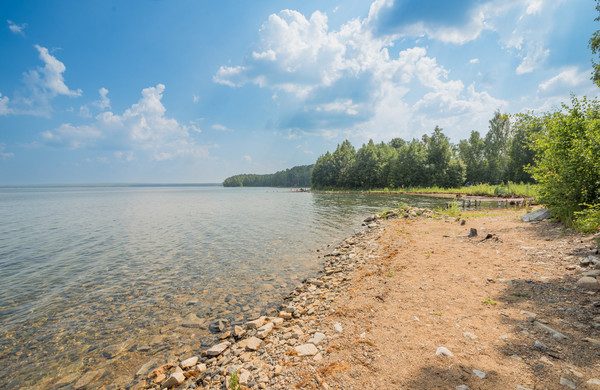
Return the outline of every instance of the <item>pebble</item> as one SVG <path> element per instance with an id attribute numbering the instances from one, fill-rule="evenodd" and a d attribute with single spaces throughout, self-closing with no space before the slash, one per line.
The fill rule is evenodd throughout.
<path id="1" fill-rule="evenodd" d="M 475 375 L 481 379 L 485 379 L 487 378 L 487 374 L 485 372 L 475 369 L 472 370 L 472 371 Z"/>
<path id="2" fill-rule="evenodd" d="M 464 332 L 463 335 L 466 338 L 472 340 L 476 339 L 477 337 L 476 335 L 470 332 Z"/>
<path id="3" fill-rule="evenodd" d="M 470 390 L 468 386 L 463 384 L 463 385 L 456 386 L 455 389 L 456 390 Z"/>
<path id="4" fill-rule="evenodd" d="M 580 278 L 577 282 L 577 287 L 590 290 L 596 290 L 600 289 L 600 284 L 596 278 L 588 276 L 585 276 Z"/>
<path id="5" fill-rule="evenodd" d="M 316 355 L 319 351 L 318 350 L 314 344 L 304 344 L 294 348 L 294 349 L 298 354 L 298 356 L 312 356 Z"/>
<path id="6" fill-rule="evenodd" d="M 187 369 L 192 367 L 196 365 L 199 359 L 198 356 L 193 356 L 195 357 L 191 357 L 185 360 L 180 363 L 180 367 L 183 369 Z"/>
<path id="7" fill-rule="evenodd" d="M 343 329 L 340 323 L 336 323 L 335 325 L 334 323 L 334 329 L 336 332 L 340 333 L 344 330 Z"/>
<path id="8" fill-rule="evenodd" d="M 445 356 L 452 357 L 454 356 L 452 352 L 448 349 L 445 347 L 441 346 L 439 347 L 438 347 L 435 354 L 437 355 L 435 356 Z"/>
<path id="9" fill-rule="evenodd" d="M 171 375 L 166 381 L 161 384 L 161 387 L 166 388 L 177 386 L 183 383 L 186 379 L 184 374 L 180 372 L 176 372 Z"/>
<path id="10" fill-rule="evenodd" d="M 320 332 L 315 332 L 312 338 L 307 341 L 309 343 L 316 344 L 314 345 L 321 343 L 326 337 L 326 335 Z"/>
<path id="11" fill-rule="evenodd" d="M 592 378 L 590 379 L 586 382 L 586 383 L 590 385 L 593 385 L 600 386 L 600 379 Z"/>
<path id="12" fill-rule="evenodd" d="M 217 356 L 224 352 L 231 344 L 228 340 L 219 344 L 215 345 L 205 352 L 209 356 Z"/>
<path id="13" fill-rule="evenodd" d="M 258 338 L 253 336 L 254 337 L 251 337 L 247 340 L 246 347 L 248 350 L 255 351 L 259 349 L 261 344 L 262 344 L 262 340 Z"/>

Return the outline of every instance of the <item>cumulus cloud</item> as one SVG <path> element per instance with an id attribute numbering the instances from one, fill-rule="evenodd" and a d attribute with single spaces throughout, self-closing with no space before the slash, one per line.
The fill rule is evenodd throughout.
<path id="1" fill-rule="evenodd" d="M 165 87 L 162 83 L 156 86 L 143 89 L 140 100 L 127 109 L 120 115 L 109 111 L 105 111 L 97 115 L 93 123 L 85 125 L 74 125 L 66 123 L 53 130 L 42 133 L 42 137 L 48 144 L 73 149 L 88 147 L 94 148 L 117 149 L 121 154 L 114 155 L 122 160 L 124 156 L 133 156 L 134 152 L 148 153 L 155 161 L 170 160 L 179 157 L 187 157 L 202 158 L 208 156 L 208 148 L 197 144 L 190 133 L 198 131 L 194 124 L 182 125 L 172 118 L 166 117 L 166 109 L 162 103 L 162 98 Z"/>
<path id="2" fill-rule="evenodd" d="M 24 24 L 19 25 L 10 20 L 7 20 L 9 30 L 13 33 L 15 34 L 25 36 L 24 31 L 27 26 L 27 23 L 22 23 Z"/>
<path id="3" fill-rule="evenodd" d="M 14 96 L 14 98 L 9 101 L 7 97 L 0 97 L 0 115 L 5 115 L 9 113 L 16 114 L 22 114 L 42 116 L 49 116 L 52 110 L 51 101 L 56 97 L 60 95 L 75 97 L 81 96 L 82 92 L 80 89 L 74 90 L 70 89 L 65 83 L 63 74 L 66 70 L 65 65 L 55 57 L 49 53 L 48 49 L 39 45 L 35 45 L 44 66 L 24 73 L 23 78 L 25 88 Z"/>
<path id="4" fill-rule="evenodd" d="M 221 131 L 225 131 L 230 130 L 227 127 L 220 124 L 215 124 L 210 127 L 214 130 Z"/>
<path id="5" fill-rule="evenodd" d="M 326 137 L 362 134 L 388 139 L 393 136 L 409 135 L 413 132 L 427 130 L 420 127 L 426 114 L 456 124 L 463 123 L 473 129 L 479 123 L 485 125 L 496 109 L 507 104 L 470 84 L 467 88 L 460 80 L 450 80 L 450 73 L 433 58 L 428 55 L 426 48 L 417 46 L 398 51 L 396 56 L 390 56 L 390 48 L 394 46 L 394 37 L 377 34 L 371 26 L 381 16 L 384 8 L 394 4 L 390 1 L 377 1 L 372 5 L 369 18 L 351 20 L 334 32 L 329 29 L 326 15 L 317 11 L 308 18 L 296 11 L 287 10 L 271 15 L 261 28 L 258 48 L 239 65 L 221 67 L 213 78 L 215 82 L 233 87 L 240 87 L 248 83 L 273 90 L 279 99 L 295 107 L 282 113 L 277 125 L 281 133 L 296 136 L 315 131 Z"/>

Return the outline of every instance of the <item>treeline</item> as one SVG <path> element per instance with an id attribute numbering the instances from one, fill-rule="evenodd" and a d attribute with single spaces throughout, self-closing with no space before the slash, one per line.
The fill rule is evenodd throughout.
<path id="1" fill-rule="evenodd" d="M 298 166 L 271 174 L 265 174 L 261 175 L 255 174 L 243 174 L 230 177 L 224 180 L 223 186 L 228 187 L 310 187 L 311 181 L 311 173 L 314 165 L 306 165 L 304 166 Z"/>
<path id="2" fill-rule="evenodd" d="M 507 115 L 497 112 L 489 122 L 489 129 L 484 138 L 476 131 L 472 131 L 469 138 L 454 145 L 437 125 L 432 134 L 408 141 L 396 137 L 387 143 L 376 144 L 371 140 L 357 151 L 347 139 L 332 153 L 328 152 L 318 158 L 312 172 L 312 189 L 364 189 L 414 187 L 440 187 L 449 188 L 462 186 L 467 182 L 475 183 L 524 182 L 533 182 L 531 175 L 525 171 L 524 167 L 533 162 L 534 154 L 527 146 L 528 139 L 524 126 L 517 124 L 513 127 Z"/>

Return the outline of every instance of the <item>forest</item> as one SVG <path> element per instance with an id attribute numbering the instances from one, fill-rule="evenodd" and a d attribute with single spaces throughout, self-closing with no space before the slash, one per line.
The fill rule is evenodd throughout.
<path id="1" fill-rule="evenodd" d="M 228 187 L 310 187 L 311 183 L 311 172 L 314 165 L 306 165 L 302 166 L 298 166 L 271 174 L 241 174 L 230 177 L 224 180 L 223 186 Z"/>
<path id="2" fill-rule="evenodd" d="M 528 147 L 526 131 L 533 131 L 530 127 L 524 127 L 522 122 L 528 117 L 519 117 L 512 126 L 509 116 L 497 111 L 489 122 L 489 130 L 483 138 L 478 131 L 472 131 L 469 138 L 456 144 L 452 144 L 441 128 L 436 126 L 431 135 L 425 135 L 420 139 L 406 140 L 395 138 L 388 142 L 376 144 L 371 140 L 357 151 L 347 139 L 332 153 L 328 152 L 318 158 L 312 173 L 312 188 L 321 190 L 334 189 L 374 189 L 416 187 L 438 187 L 449 188 L 462 186 L 466 183 L 532 182 L 534 178 L 523 168 L 534 161 L 534 152 Z"/>

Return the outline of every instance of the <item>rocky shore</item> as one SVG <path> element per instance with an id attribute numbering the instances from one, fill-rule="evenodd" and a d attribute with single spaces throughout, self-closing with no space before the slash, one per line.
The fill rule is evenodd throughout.
<path id="1" fill-rule="evenodd" d="M 332 303 L 351 286 L 350 273 L 376 256 L 376 241 L 381 230 L 381 216 L 373 215 L 364 221 L 365 229 L 342 242 L 329 253 L 324 255 L 324 265 L 318 277 L 307 279 L 285 298 L 278 310 L 274 310 L 241 326 L 229 327 L 226 320 L 218 320 L 210 325 L 211 330 L 218 333 L 219 342 L 208 349 L 170 362 L 157 362 L 154 357 L 136 371 L 134 382 L 125 388 L 136 390 L 170 388 L 185 389 L 217 389 L 230 388 L 231 376 L 236 375 L 241 389 L 284 389 L 290 387 L 290 383 L 300 380 L 288 369 L 303 364 L 317 364 L 328 354 L 327 346 L 330 341 L 344 336 L 344 331 L 340 324 L 329 324 L 325 318 L 333 313 Z M 388 211 L 384 218 L 416 218 L 420 216 L 430 217 L 438 213 L 428 210 L 408 207 L 403 210 Z M 96 382 L 103 373 L 89 370 L 70 385 L 76 389 L 97 388 Z M 119 389 L 123 386 L 110 385 L 101 387 L 108 389 Z"/>
<path id="2" fill-rule="evenodd" d="M 600 388 L 599 352 L 600 302 L 592 300 L 599 289 L 600 259 L 595 241 L 581 238 L 550 222 L 523 223 L 520 218 L 524 212 L 508 210 L 488 223 L 474 218 L 450 217 L 430 210 L 408 207 L 365 219 L 365 230 L 345 240 L 324 256 L 324 266 L 317 277 L 306 280 L 284 299 L 279 308 L 244 324 L 230 327 L 226 321 L 215 321 L 210 327 L 219 334 L 219 342 L 207 349 L 169 362 L 150 360 L 140 367 L 128 389 L 194 389 L 389 388 L 515 389 L 554 388 Z M 534 235 L 547 234 L 534 244 L 524 235 L 499 228 L 508 222 Z M 95 374 L 88 371 L 73 384 L 74 389 L 94 388 Z M 443 280 L 457 272 L 468 275 L 457 275 L 456 285 Z M 423 375 L 414 375 L 425 366 L 438 367 Z M 479 237 L 471 221 L 481 222 Z M 555 256 L 551 268 L 544 259 Z M 447 257 L 436 261 L 440 249 Z M 402 275 L 402 281 L 391 283 L 398 275 Z M 419 257 L 407 264 L 407 257 Z M 590 369 L 580 368 L 587 361 Z M 122 388 L 109 384 L 106 389 Z"/>

